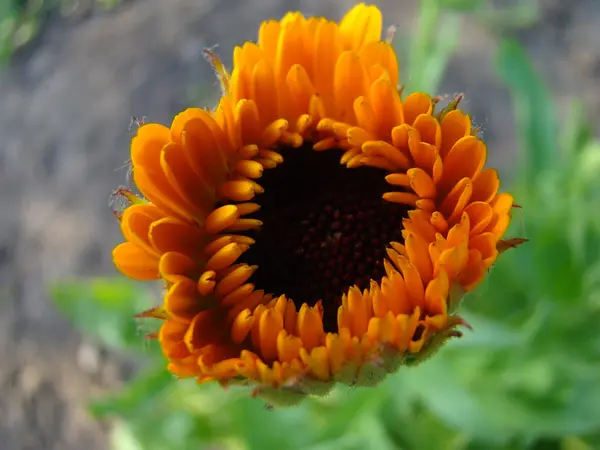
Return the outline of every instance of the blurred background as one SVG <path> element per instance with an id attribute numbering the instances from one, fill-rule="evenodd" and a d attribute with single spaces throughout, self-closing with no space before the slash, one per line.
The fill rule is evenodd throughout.
<path id="1" fill-rule="evenodd" d="M 158 300 L 150 286 L 131 283 L 117 276 L 110 260 L 111 248 L 122 239 L 108 203 L 111 190 L 126 183 L 131 115 L 166 124 L 187 106 L 212 106 L 219 88 L 201 49 L 219 44 L 218 53 L 229 65 L 234 44 L 255 39 L 259 23 L 291 10 L 338 19 L 356 2 L 301 0 L 0 0 L 0 235 L 0 449 L 7 450 L 333 449 L 552 450 L 600 449 L 600 217 L 600 148 L 597 119 L 600 115 L 600 0 L 386 0 L 373 2 L 383 9 L 386 25 L 399 25 L 395 40 L 406 91 L 422 90 L 441 95 L 465 94 L 464 104 L 489 144 L 489 166 L 500 167 L 504 187 L 514 193 L 518 204 L 509 236 L 528 237 L 531 242 L 504 255 L 481 287 L 464 301 L 465 315 L 475 329 L 420 367 L 402 371 L 376 389 L 344 390 L 289 410 L 271 410 L 240 392 L 176 381 L 165 372 L 156 347 L 144 340 L 144 326 L 130 317 Z"/>

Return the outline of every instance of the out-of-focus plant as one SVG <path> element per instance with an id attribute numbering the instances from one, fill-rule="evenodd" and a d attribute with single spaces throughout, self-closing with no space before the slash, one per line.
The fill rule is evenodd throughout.
<path id="1" fill-rule="evenodd" d="M 539 20 L 539 9 L 536 1 L 526 0 L 500 8 L 494 6 L 495 2 L 488 0 L 420 0 L 415 30 L 398 30 L 398 37 L 395 41 L 403 61 L 407 62 L 406 68 L 402 65 L 404 74 L 402 78 L 407 92 L 437 92 L 450 58 L 456 50 L 459 43 L 461 27 L 466 16 L 479 22 L 487 29 L 493 32 L 503 32 L 510 29 L 528 27 Z"/>
<path id="2" fill-rule="evenodd" d="M 117 418 L 113 442 L 115 449 L 140 450 L 198 448 L 247 449 L 347 449 L 536 450 L 549 449 L 582 450 L 600 448 L 600 342 L 597 330 L 600 319 L 600 216 L 595 208 L 600 202 L 600 143 L 594 140 L 581 108 L 577 105 L 558 119 L 552 98 L 521 47 L 511 40 L 501 40 L 496 57 L 498 73 L 512 94 L 522 159 L 514 191 L 521 209 L 512 222 L 516 235 L 525 235 L 531 241 L 500 260 L 481 289 L 464 301 L 469 313 L 465 314 L 474 331 L 444 348 L 437 357 L 414 369 L 401 371 L 376 389 L 339 389 L 325 399 L 309 399 L 297 408 L 269 411 L 262 402 L 211 385 L 200 386 L 188 381 L 173 381 L 155 347 L 144 345 L 142 335 L 153 330 L 141 330 L 131 316 L 141 309 L 152 306 L 152 294 L 140 286 L 121 280 L 101 280 L 57 287 L 55 297 L 59 308 L 99 343 L 146 358 L 145 368 L 119 394 L 96 401 L 90 410 L 99 418 Z M 486 21 L 490 2 L 479 0 L 422 0 L 416 36 L 409 50 L 409 90 L 435 90 L 456 46 L 460 29 L 456 16 L 448 18 L 441 11 L 473 12 Z"/>
<path id="3" fill-rule="evenodd" d="M 573 113 L 562 118 L 563 129 L 558 129 L 553 100 L 521 48 L 508 39 L 500 45 L 497 56 L 498 72 L 510 89 L 515 100 L 517 125 L 520 138 L 523 171 L 513 189 L 523 212 L 512 222 L 517 234 L 524 234 L 530 239 L 529 243 L 497 263 L 485 285 L 466 303 L 478 317 L 472 322 L 475 332 L 452 345 L 437 358 L 415 371 L 401 374 L 402 384 L 412 385 L 426 406 L 448 426 L 461 431 L 474 443 L 479 442 L 486 448 L 575 448 L 598 448 L 600 424 L 600 336 L 596 330 L 600 317 L 599 287 L 600 277 L 600 219 L 596 207 L 600 202 L 600 187 L 596 175 L 600 169 L 600 143 L 591 139 L 590 129 L 580 109 L 574 108 Z"/>
<path id="4" fill-rule="evenodd" d="M 109 10 L 119 5 L 123 0 L 0 0 L 0 64 L 6 63 L 10 59 L 14 52 L 29 44 L 39 33 L 45 19 L 57 15 L 62 17 L 81 16 L 93 10 Z"/>
<path id="5" fill-rule="evenodd" d="M 8 60 L 15 50 L 21 47 L 27 43 L 37 34 L 39 26 L 38 14 L 39 12 L 37 6 L 31 3 L 14 0 L 0 0 L 0 63 L 4 63 Z"/>

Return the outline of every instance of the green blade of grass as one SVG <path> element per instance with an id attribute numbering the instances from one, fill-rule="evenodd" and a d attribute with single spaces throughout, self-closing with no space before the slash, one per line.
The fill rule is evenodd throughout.
<path id="1" fill-rule="evenodd" d="M 499 74 L 510 90 L 516 110 L 517 129 L 525 158 L 520 175 L 523 182 L 530 184 L 540 172 L 548 168 L 558 156 L 557 145 L 559 139 L 553 102 L 548 89 L 534 68 L 523 48 L 516 42 L 510 39 L 506 39 L 500 44 L 497 56 L 497 68 Z"/>

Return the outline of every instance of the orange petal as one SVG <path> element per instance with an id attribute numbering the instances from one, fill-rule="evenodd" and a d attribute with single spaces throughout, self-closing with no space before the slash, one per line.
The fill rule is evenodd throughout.
<path id="1" fill-rule="evenodd" d="M 448 223 L 444 217 L 439 211 L 434 211 L 431 215 L 430 221 L 434 228 L 435 228 L 436 232 L 445 234 L 448 230 L 449 226 Z"/>
<path id="2" fill-rule="evenodd" d="M 353 7 L 344 17 L 341 21 L 339 27 L 340 33 L 346 46 L 357 52 L 365 45 L 371 42 L 380 41 L 382 30 L 382 16 L 380 10 L 375 6 L 365 4 L 361 3 Z"/>
<path id="3" fill-rule="evenodd" d="M 427 314 L 432 316 L 440 314 L 445 315 L 447 314 L 447 303 L 449 291 L 449 280 L 445 271 L 441 270 L 437 276 L 427 286 L 425 294 L 425 306 Z"/>
<path id="4" fill-rule="evenodd" d="M 382 76 L 371 85 L 369 92 L 369 99 L 378 121 L 377 135 L 387 139 L 391 137 L 393 128 L 403 123 L 403 107 L 397 89 L 386 76 Z"/>
<path id="5" fill-rule="evenodd" d="M 169 252 L 162 255 L 159 262 L 159 271 L 162 278 L 169 282 L 177 282 L 183 277 L 192 277 L 197 268 L 196 263 L 190 258 L 180 253 L 174 252 Z"/>
<path id="6" fill-rule="evenodd" d="M 225 327 L 223 311 L 217 309 L 208 309 L 199 313 L 194 317 L 185 334 L 184 341 L 189 351 L 194 352 L 206 346 L 220 341 L 224 334 L 229 334 L 229 330 Z"/>
<path id="7" fill-rule="evenodd" d="M 345 297 L 345 305 L 349 314 L 350 321 L 350 329 L 353 336 L 361 336 L 366 333 L 368 327 L 368 323 L 373 314 L 372 309 L 372 304 L 370 300 L 367 296 L 363 296 L 360 290 L 355 287 L 351 287 Z"/>
<path id="8" fill-rule="evenodd" d="M 465 291 L 466 292 L 470 291 L 475 288 L 484 277 L 486 275 L 487 269 L 483 262 L 481 253 L 477 250 L 473 249 L 469 251 L 468 261 L 467 265 L 468 269 L 463 271 L 460 278 L 460 283 Z"/>
<path id="9" fill-rule="evenodd" d="M 225 269 L 236 261 L 249 247 L 248 245 L 240 244 L 234 242 L 224 246 L 224 247 L 219 250 L 207 261 L 206 266 L 207 269 L 217 271 Z"/>
<path id="10" fill-rule="evenodd" d="M 412 168 L 407 171 L 407 174 L 410 179 L 410 184 L 415 193 L 421 198 L 427 198 L 434 199 L 436 196 L 436 188 L 435 184 L 433 180 L 423 169 L 417 168 Z"/>
<path id="11" fill-rule="evenodd" d="M 471 236 L 482 233 L 484 231 L 491 221 L 493 216 L 493 211 L 489 203 L 478 201 L 470 204 L 465 208 L 465 212 L 469 215 L 471 226 L 471 230 L 470 234 Z"/>
<path id="12" fill-rule="evenodd" d="M 484 143 L 475 136 L 467 136 L 457 141 L 443 161 L 443 173 L 439 188 L 443 191 L 448 191 L 460 180 L 464 178 L 468 178 L 472 179 L 481 172 L 486 160 L 486 155 L 487 151 Z"/>
<path id="13" fill-rule="evenodd" d="M 279 334 L 277 338 L 277 349 L 278 359 L 283 362 L 290 362 L 300 357 L 300 350 L 302 347 L 302 341 L 298 336 L 288 335 L 286 331 L 282 330 Z"/>
<path id="14" fill-rule="evenodd" d="M 472 201 L 490 202 L 495 196 L 499 188 L 500 183 L 497 171 L 491 168 L 487 168 L 478 174 L 473 180 L 473 188 Z"/>
<path id="15" fill-rule="evenodd" d="M 424 170 L 429 174 L 434 175 L 434 166 L 438 157 L 437 149 L 432 145 L 425 142 L 421 142 L 417 145 L 412 145 L 409 134 L 409 148 L 416 166 Z M 419 136 L 417 131 L 415 129 L 415 136 Z"/>
<path id="16" fill-rule="evenodd" d="M 266 361 L 271 361 L 275 360 L 278 354 L 277 343 L 278 334 L 283 330 L 283 318 L 275 309 L 267 309 L 264 314 L 260 318 L 259 329 L 261 354 Z"/>
<path id="17" fill-rule="evenodd" d="M 254 318 L 251 313 L 250 309 L 245 309 L 236 317 L 232 325 L 231 338 L 233 342 L 237 344 L 241 344 L 246 338 L 251 330 Z"/>
<path id="18" fill-rule="evenodd" d="M 169 319 L 164 322 L 163 323 L 159 331 L 159 339 L 163 352 L 167 358 L 177 359 L 189 356 L 190 354 L 183 340 L 186 333 L 190 325 L 188 324 Z"/>
<path id="19" fill-rule="evenodd" d="M 125 275 L 131 278 L 139 280 L 151 280 L 159 278 L 158 263 L 158 258 L 152 255 L 137 245 L 129 242 L 124 242 L 113 249 L 113 260 L 116 267 Z"/>
<path id="20" fill-rule="evenodd" d="M 121 229 L 124 236 L 127 240 L 141 247 L 151 254 L 156 254 L 156 250 L 152 246 L 149 240 L 149 230 L 153 221 L 162 219 L 164 216 L 156 206 L 151 204 L 136 204 L 125 209 L 121 218 Z"/>
<path id="21" fill-rule="evenodd" d="M 411 165 L 410 160 L 400 151 L 395 147 L 384 141 L 367 141 L 362 146 L 362 150 L 365 155 L 383 157 L 392 164 L 394 172 L 408 169 Z"/>
<path id="22" fill-rule="evenodd" d="M 314 69 L 313 82 L 315 86 L 315 90 L 321 94 L 326 108 L 331 107 L 334 103 L 332 92 L 333 92 L 334 69 L 339 55 L 341 54 L 343 47 L 337 24 L 329 21 L 322 21 L 317 28 L 315 35 L 315 47 L 313 65 Z"/>
<path id="23" fill-rule="evenodd" d="M 221 279 L 216 287 L 217 295 L 224 296 L 228 294 L 239 287 L 249 279 L 258 268 L 258 266 L 249 266 L 246 264 L 242 264 L 229 273 Z"/>
<path id="24" fill-rule="evenodd" d="M 437 120 L 432 116 L 428 114 L 420 114 L 415 120 L 413 125 L 415 129 L 419 131 L 422 141 L 430 144 L 434 146 L 438 149 L 440 148 L 441 140 L 442 139 L 440 126 Z"/>
<path id="25" fill-rule="evenodd" d="M 472 237 L 469 241 L 469 248 L 478 250 L 482 256 L 484 264 L 488 267 L 496 260 L 498 253 L 496 246 L 496 240 L 495 236 L 491 233 L 485 233 Z"/>
<path id="26" fill-rule="evenodd" d="M 377 118 L 369 102 L 362 96 L 357 98 L 354 102 L 353 110 L 356 117 L 356 121 L 359 126 L 355 127 L 349 127 L 346 133 L 345 139 L 346 138 L 349 146 L 354 147 L 360 147 L 367 141 L 375 139 L 374 133 L 377 128 Z M 332 146 L 335 147 L 335 141 Z"/>
<path id="27" fill-rule="evenodd" d="M 440 154 L 444 159 L 448 153 L 457 141 L 462 138 L 469 135 L 471 130 L 471 121 L 468 115 L 459 110 L 454 110 L 447 113 L 442 120 L 441 124 L 442 140 Z"/>
<path id="28" fill-rule="evenodd" d="M 216 284 L 216 272 L 212 271 L 204 271 L 201 275 L 198 281 L 197 286 L 198 291 L 201 295 L 206 296 L 212 293 Z"/>
<path id="29" fill-rule="evenodd" d="M 385 42 L 379 40 L 375 40 L 365 45 L 359 53 L 359 55 L 365 67 L 369 72 L 370 80 L 374 81 L 382 75 L 375 70 L 380 68 L 386 71 L 393 85 L 397 85 L 399 76 L 398 71 L 398 62 L 396 57 L 396 53 L 391 45 Z"/>
<path id="30" fill-rule="evenodd" d="M 297 323 L 297 333 L 302 340 L 305 348 L 310 351 L 313 348 L 322 344 L 324 339 L 324 335 L 322 318 L 315 307 L 310 307 L 306 304 L 303 304 L 298 314 Z"/>
<path id="31" fill-rule="evenodd" d="M 176 219 L 167 217 L 152 223 L 149 234 L 152 245 L 159 253 L 165 253 L 173 251 L 187 255 L 191 257 L 200 253 L 205 243 L 205 238 L 197 227 L 181 222 Z"/>
<path id="32" fill-rule="evenodd" d="M 315 89 L 304 67 L 299 64 L 293 64 L 289 70 L 286 77 L 286 82 L 289 89 L 291 97 L 296 109 L 297 114 L 308 111 L 311 97 L 315 94 Z"/>
<path id="33" fill-rule="evenodd" d="M 180 145 L 175 143 L 169 143 L 163 148 L 160 161 L 161 167 L 169 183 L 181 198 L 184 199 L 190 210 L 190 213 L 197 217 L 202 217 L 211 209 L 214 202 L 214 196 L 210 189 L 205 185 L 204 180 L 194 173 L 187 160 Z"/>
<path id="34" fill-rule="evenodd" d="M 193 207 L 175 191 L 162 171 L 158 172 L 149 172 L 142 168 L 133 171 L 133 179 L 135 184 L 143 195 L 150 201 L 155 204 L 162 210 L 185 221 L 189 221 L 193 218 L 190 211 Z"/>
<path id="35" fill-rule="evenodd" d="M 305 48 L 303 41 L 304 33 L 306 33 L 306 20 L 301 13 L 287 13 L 281 21 L 281 30 L 279 35 L 275 55 L 275 60 L 274 64 L 276 77 L 278 82 L 282 83 L 287 73 L 292 65 L 297 62 L 301 64 L 311 64 L 307 59 L 309 55 L 305 56 Z"/>
<path id="36" fill-rule="evenodd" d="M 400 257 L 399 259 L 399 263 L 403 278 L 405 282 L 407 294 L 413 299 L 415 305 L 421 304 L 425 291 L 422 279 L 418 269 L 408 258 Z"/>
<path id="37" fill-rule="evenodd" d="M 368 90 L 368 79 L 367 74 L 357 55 L 352 52 L 348 51 L 341 54 L 336 63 L 335 69 L 334 88 L 334 96 L 339 112 L 339 120 L 349 122 L 354 122 L 354 99 L 365 94 Z"/>
<path id="38" fill-rule="evenodd" d="M 405 123 L 412 126 L 419 115 L 430 115 L 433 107 L 431 99 L 426 93 L 416 92 L 407 96 L 403 103 L 403 105 L 405 112 Z"/>
<path id="39" fill-rule="evenodd" d="M 350 333 L 347 329 L 340 329 L 338 334 L 334 334 L 328 333 L 326 337 L 326 348 L 328 349 L 329 357 L 329 365 L 332 373 L 339 373 L 346 360 L 346 354 L 349 348 L 352 344 Z"/>
<path id="40" fill-rule="evenodd" d="M 410 178 L 407 174 L 401 173 L 394 173 L 386 176 L 385 179 L 389 184 L 396 186 L 406 187 L 410 186 Z"/>
<path id="41" fill-rule="evenodd" d="M 251 283 L 247 283 L 238 287 L 225 296 L 221 299 L 220 304 L 224 306 L 230 306 L 241 303 L 249 297 L 252 293 L 254 291 L 255 285 Z"/>
<path id="42" fill-rule="evenodd" d="M 131 158 L 134 168 L 142 168 L 147 172 L 152 174 L 161 172 L 160 163 L 160 155 L 162 148 L 170 142 L 171 134 L 170 129 L 160 124 L 150 123 L 139 128 L 136 136 L 132 139 L 131 148 Z"/>
<path id="43" fill-rule="evenodd" d="M 415 206 L 417 201 L 420 198 L 416 195 L 411 193 L 401 192 L 387 192 L 382 195 L 383 199 L 389 202 L 401 204 L 407 204 L 405 205 Z"/>
<path id="44" fill-rule="evenodd" d="M 472 191 L 472 181 L 468 178 L 464 178 L 455 185 L 442 202 L 440 206 L 440 211 L 447 217 L 449 222 L 455 221 L 459 218 L 471 197 Z"/>
<path id="45" fill-rule="evenodd" d="M 258 110 L 260 115 L 261 123 L 264 126 L 270 123 L 278 117 L 278 89 L 274 89 L 275 84 L 275 76 L 272 68 L 266 60 L 262 59 L 256 65 L 253 70 L 251 88 L 251 97 L 257 104 Z M 285 68 L 284 71 L 286 74 L 289 68 Z M 280 85 L 279 88 L 282 89 L 285 85 Z"/>
<path id="46" fill-rule="evenodd" d="M 183 278 L 170 287 L 164 298 L 165 308 L 169 315 L 176 320 L 186 323 L 190 323 L 203 306 L 197 292 L 195 282 L 187 278 Z"/>
<path id="47" fill-rule="evenodd" d="M 236 205 L 230 205 L 232 204 L 222 206 L 216 209 L 207 216 L 204 226 L 208 234 L 217 234 L 234 224 L 239 218 L 240 214 Z"/>
<path id="48" fill-rule="evenodd" d="M 280 29 L 280 25 L 279 21 L 271 20 L 263 22 L 260 26 L 259 33 L 258 46 L 267 54 L 275 54 L 277 47 L 277 42 L 279 37 Z M 236 61 L 236 65 L 240 64 Z"/>
<path id="49" fill-rule="evenodd" d="M 220 186 L 218 192 L 220 197 L 225 198 L 223 199 L 239 202 L 243 202 L 248 201 L 254 198 L 256 191 L 255 185 L 249 180 L 232 180 L 224 183 Z"/>
<path id="50" fill-rule="evenodd" d="M 308 366 L 311 373 L 318 379 L 325 381 L 329 380 L 330 376 L 329 359 L 329 353 L 325 347 L 318 347 L 313 349 L 308 360 Z"/>
<path id="51" fill-rule="evenodd" d="M 407 233 L 405 237 L 405 245 L 408 256 L 411 262 L 417 269 L 420 275 L 422 283 L 428 284 L 433 275 L 433 265 L 428 250 L 429 242 L 425 240 L 419 235 L 412 233 Z"/>
<path id="52" fill-rule="evenodd" d="M 203 181 L 206 186 L 214 188 L 223 182 L 227 173 L 227 168 L 225 162 L 225 149 L 221 146 L 224 139 L 221 135 L 220 127 L 208 112 L 204 116 L 189 120 L 184 126 L 182 134 L 182 149 L 191 168 Z"/>
<path id="53" fill-rule="evenodd" d="M 430 221 L 431 213 L 421 210 L 413 210 L 408 213 L 410 219 L 404 219 L 402 223 L 406 230 L 408 230 L 420 236 L 427 241 L 430 242 L 434 241 L 437 230 L 431 225 Z M 396 248 L 393 243 L 391 244 Z"/>

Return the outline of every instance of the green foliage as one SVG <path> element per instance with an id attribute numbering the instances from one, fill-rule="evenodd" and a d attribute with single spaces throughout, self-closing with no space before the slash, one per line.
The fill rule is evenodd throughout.
<path id="1" fill-rule="evenodd" d="M 119 350 L 139 352 L 148 350 L 149 342 L 143 340 L 143 335 L 155 330 L 143 330 L 142 325 L 149 327 L 148 322 L 135 322 L 133 316 L 152 306 L 152 298 L 158 297 L 147 289 L 143 289 L 140 285 L 123 278 L 116 279 L 98 279 L 90 281 L 67 283 L 56 286 L 51 293 L 57 307 L 70 320 L 84 329 L 86 334 L 110 348 Z"/>
<path id="2" fill-rule="evenodd" d="M 515 105 L 516 121 L 523 154 L 527 159 L 521 162 L 523 169 L 522 177 L 527 181 L 534 182 L 537 174 L 546 170 L 549 164 L 556 161 L 557 151 L 557 122 L 554 112 L 554 106 L 547 88 L 535 71 L 525 52 L 519 44 L 513 41 L 505 40 L 500 46 L 498 54 L 498 72 L 510 88 Z"/>
<path id="3" fill-rule="evenodd" d="M 475 330 L 446 346 L 438 355 L 417 368 L 401 371 L 375 389 L 338 389 L 324 399 L 309 399 L 297 408 L 270 411 L 260 401 L 248 398 L 246 391 L 174 380 L 167 372 L 157 350 L 142 344 L 141 332 L 132 317 L 134 313 L 152 307 L 154 295 L 140 285 L 117 279 L 59 286 L 54 293 L 59 308 L 98 343 L 146 357 L 150 363 L 123 390 L 93 404 L 90 411 L 98 417 L 118 419 L 112 438 L 115 450 L 160 450 L 194 448 L 254 449 L 304 449 L 507 450 L 585 450 L 600 447 L 600 336 L 597 331 L 600 318 L 600 220 L 596 208 L 600 201 L 600 143 L 593 140 L 580 105 L 575 103 L 558 128 L 553 99 L 521 47 L 512 40 L 501 40 L 497 52 L 497 69 L 513 97 L 522 153 L 526 163 L 511 189 L 522 209 L 516 210 L 510 235 L 528 237 L 530 242 L 502 256 L 480 289 L 465 301 L 465 317 Z M 437 28 L 443 8 L 480 11 L 485 2 L 474 0 L 424 0 L 414 52 L 420 54 L 411 58 L 412 90 L 436 87 L 456 41 L 426 31 Z M 450 26 L 451 35 L 458 33 L 457 22 Z"/>
<path id="4" fill-rule="evenodd" d="M 122 0 L 93 0 L 89 2 L 84 2 L 77 0 L 0 0 L 0 65 L 9 61 L 14 52 L 30 43 L 38 34 L 43 24 L 45 19 L 56 13 L 63 17 L 76 16 L 81 16 L 90 9 L 109 10 L 119 5 Z"/>
<path id="5" fill-rule="evenodd" d="M 6 62 L 15 50 L 31 40 L 38 31 L 39 22 L 35 13 L 31 13 L 31 8 L 16 0 L 0 0 L 0 63 Z"/>
<path id="6" fill-rule="evenodd" d="M 489 30 L 500 33 L 509 29 L 526 27 L 536 22 L 539 17 L 537 3 L 532 0 L 523 0 L 512 5 L 497 9 L 492 0 L 420 0 L 414 35 L 397 31 L 399 35 L 395 42 L 403 61 L 408 61 L 408 68 L 402 67 L 402 78 L 406 92 L 437 92 L 440 83 L 449 61 L 459 44 L 461 27 L 465 26 L 464 20 L 466 12 Z M 521 70 L 528 70 L 528 59 L 523 55 L 517 56 L 509 53 L 508 58 L 520 57 L 519 64 L 525 64 Z M 516 66 L 510 66 L 507 70 L 521 68 Z M 523 50 L 512 48 L 513 53 Z"/>
<path id="7" fill-rule="evenodd" d="M 460 18 L 455 15 L 446 15 L 442 16 L 443 8 L 442 2 L 435 0 L 422 0 L 418 17 L 416 35 L 409 40 L 413 43 L 408 51 L 409 72 L 410 74 L 405 82 L 407 92 L 436 92 L 448 62 L 458 43 L 459 36 Z"/>

